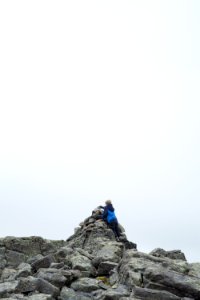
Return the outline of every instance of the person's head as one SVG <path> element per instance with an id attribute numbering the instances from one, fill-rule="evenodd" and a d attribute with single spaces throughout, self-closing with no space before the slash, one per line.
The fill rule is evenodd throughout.
<path id="1" fill-rule="evenodd" d="M 112 204 L 111 200 L 107 200 L 106 199 L 105 204 L 108 205 Z"/>

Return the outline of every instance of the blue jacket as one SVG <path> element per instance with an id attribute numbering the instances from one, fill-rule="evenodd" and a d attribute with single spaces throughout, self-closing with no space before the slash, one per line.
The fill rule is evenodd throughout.
<path id="1" fill-rule="evenodd" d="M 102 215 L 103 220 L 108 222 L 109 223 L 114 222 L 118 222 L 115 214 L 114 209 L 112 205 L 113 204 L 109 204 L 104 207 L 103 217 Z"/>

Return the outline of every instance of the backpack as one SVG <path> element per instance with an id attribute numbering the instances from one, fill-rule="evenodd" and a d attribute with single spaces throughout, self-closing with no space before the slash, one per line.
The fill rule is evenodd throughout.
<path id="1" fill-rule="evenodd" d="M 115 220 L 117 220 L 116 215 L 115 217 L 115 212 L 113 211 L 108 210 L 107 213 L 108 211 L 107 218 L 108 223 L 110 223 Z"/>

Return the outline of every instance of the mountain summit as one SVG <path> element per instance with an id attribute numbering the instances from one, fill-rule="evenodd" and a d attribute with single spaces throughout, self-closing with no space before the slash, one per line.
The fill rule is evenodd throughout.
<path id="1" fill-rule="evenodd" d="M 190 264 L 186 261 L 185 255 L 179 250 L 168 251 L 158 248 L 147 254 L 138 251 L 135 243 L 128 241 L 123 227 L 119 225 L 121 235 L 117 242 L 113 232 L 95 211 L 75 229 L 75 233 L 65 241 L 54 241 L 46 240 L 40 237 L 30 237 L 24 238 L 8 237 L 0 239 L 0 298 L 4 299 L 61 300 L 119 300 L 144 300 L 200 300 L 200 263 Z"/>

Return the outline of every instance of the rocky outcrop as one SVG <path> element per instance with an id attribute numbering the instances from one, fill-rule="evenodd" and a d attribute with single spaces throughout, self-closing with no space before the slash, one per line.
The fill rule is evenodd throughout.
<path id="1" fill-rule="evenodd" d="M 0 239 L 0 298 L 5 299 L 62 300 L 87 300 L 91 299 L 114 300 L 142 299 L 153 300 L 183 300 L 200 299 L 200 263 L 190 264 L 186 261 L 185 255 L 179 250 L 168 251 L 158 248 L 147 254 L 137 251 L 136 243 L 129 242 L 121 225 L 121 238 L 117 242 L 112 231 L 101 219 L 101 211 L 95 210 L 90 217 L 86 219 L 75 229 L 75 233 L 65 241 L 52 241 L 43 239 L 39 237 L 20 238 L 10 237 Z"/>

